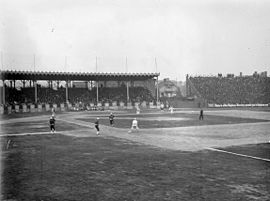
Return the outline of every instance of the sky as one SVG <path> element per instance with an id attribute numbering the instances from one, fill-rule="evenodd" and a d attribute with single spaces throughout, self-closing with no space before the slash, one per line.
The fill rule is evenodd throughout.
<path id="1" fill-rule="evenodd" d="M 260 72 L 267 71 L 270 75 L 270 1 L 264 0 L 177 0 L 75 0 L 0 0 L 0 36 L 1 70 L 26 70 L 76 72 L 99 72 L 160 73 L 160 78 L 169 78 L 173 80 L 185 80 L 186 74 L 193 75 L 212 75 L 232 73 L 237 75 L 241 72 L 245 75 L 249 75 L 256 71 Z"/>

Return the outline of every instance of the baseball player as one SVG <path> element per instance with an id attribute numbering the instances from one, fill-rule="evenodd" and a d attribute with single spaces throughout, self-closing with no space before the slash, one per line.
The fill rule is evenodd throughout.
<path id="1" fill-rule="evenodd" d="M 171 114 L 175 113 L 174 112 L 174 109 L 171 105 L 169 108 Z"/>
<path id="2" fill-rule="evenodd" d="M 51 133 L 55 133 L 56 132 L 55 127 L 55 120 L 54 116 L 51 116 L 49 121 Z"/>
<path id="3" fill-rule="evenodd" d="M 55 117 L 56 114 L 55 109 L 56 108 L 52 107 L 51 112 L 52 112 L 52 116 Z"/>
<path id="4" fill-rule="evenodd" d="M 97 131 L 97 135 L 99 135 L 99 130 L 100 132 L 99 125 L 99 118 L 97 118 L 95 122 L 95 127 Z"/>
<path id="5" fill-rule="evenodd" d="M 203 109 L 201 109 L 200 112 L 199 120 L 203 120 L 204 116 L 203 115 Z"/>
<path id="6" fill-rule="evenodd" d="M 136 114 L 140 114 L 140 107 L 138 105 L 136 108 Z"/>
<path id="7" fill-rule="evenodd" d="M 134 130 L 138 131 L 139 130 L 138 123 L 137 119 L 135 117 L 132 122 L 131 130 L 128 132 L 130 133 Z"/>
<path id="8" fill-rule="evenodd" d="M 114 126 L 114 119 L 115 115 L 114 117 L 113 113 L 110 113 L 109 119 L 110 123 L 110 126 Z"/>

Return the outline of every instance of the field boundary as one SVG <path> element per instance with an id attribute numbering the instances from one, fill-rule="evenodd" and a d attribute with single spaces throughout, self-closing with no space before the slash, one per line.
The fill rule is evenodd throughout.
<path id="1" fill-rule="evenodd" d="M 232 152 L 219 149 L 213 148 L 205 148 L 208 150 L 219 152 L 225 153 L 238 156 L 242 157 L 249 158 L 257 160 L 261 160 L 263 161 L 270 162 L 270 159 L 268 159 L 257 157 L 247 155 L 243 154 L 240 154 Z"/>
<path id="2" fill-rule="evenodd" d="M 89 123 L 89 124 L 86 124 L 86 122 L 84 123 L 78 122 L 78 120 L 74 120 L 76 121 L 72 120 L 74 121 L 69 120 L 65 119 L 58 119 L 58 121 L 63 121 L 69 123 L 78 125 L 86 127 L 93 129 L 94 129 L 94 126 L 91 126 L 94 125 L 94 123 L 90 122 Z M 92 124 L 93 125 L 89 125 L 91 124 Z"/>
<path id="3" fill-rule="evenodd" d="M 52 135 L 53 134 L 49 131 L 45 131 L 43 132 L 39 132 L 27 133 L 23 133 L 9 134 L 1 134 L 0 137 L 4 137 L 17 136 L 33 135 L 37 135 L 48 134 Z M 61 132 L 57 132 L 54 134 L 58 134 Z"/>
<path id="4" fill-rule="evenodd" d="M 78 130 L 74 130 L 68 131 L 70 130 L 64 131 L 56 131 L 55 133 L 51 133 L 51 131 L 43 131 L 39 132 L 25 133 L 14 133 L 12 134 L 13 133 L 7 134 L 0 134 L 0 137 L 4 137 L 19 136 L 35 135 L 46 135 L 46 134 L 48 135 L 63 134 L 74 131 L 75 132 L 87 131 L 85 130 L 87 129 L 82 129 Z"/>

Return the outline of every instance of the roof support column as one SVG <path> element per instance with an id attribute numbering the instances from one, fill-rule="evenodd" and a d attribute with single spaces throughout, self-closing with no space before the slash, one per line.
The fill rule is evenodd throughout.
<path id="1" fill-rule="evenodd" d="M 24 80 L 22 80 L 23 86 L 24 89 L 25 87 L 26 81 Z"/>
<path id="2" fill-rule="evenodd" d="M 157 89 L 156 95 L 157 93 L 156 99 L 158 105 L 159 99 L 159 94 L 158 81 L 158 77 L 157 75 L 156 84 L 156 91 Z"/>
<path id="3" fill-rule="evenodd" d="M 98 91 L 99 93 L 98 87 L 99 89 L 99 81 L 96 81 L 96 95 L 97 105 L 99 101 L 98 97 L 99 97 Z"/>
<path id="4" fill-rule="evenodd" d="M 186 76 L 186 96 L 187 98 L 189 96 L 188 91 L 188 87 L 189 89 L 188 84 L 188 73 Z"/>
<path id="5" fill-rule="evenodd" d="M 129 101 L 129 84 L 127 80 L 126 84 L 127 88 L 127 104 Z"/>
<path id="6" fill-rule="evenodd" d="M 5 80 L 4 79 L 2 80 L 3 84 L 3 87 L 2 94 L 3 92 L 2 97 L 2 102 L 4 106 L 5 104 Z"/>
<path id="7" fill-rule="evenodd" d="M 66 80 L 66 103 L 68 103 L 68 82 L 70 81 Z"/>
<path id="8" fill-rule="evenodd" d="M 57 83 L 57 89 L 59 89 L 60 85 L 60 80 L 59 80 L 55 83 Z"/>
<path id="9" fill-rule="evenodd" d="M 37 103 L 37 98 L 38 100 L 37 93 L 37 80 L 34 80 L 35 94 L 35 103 Z"/>

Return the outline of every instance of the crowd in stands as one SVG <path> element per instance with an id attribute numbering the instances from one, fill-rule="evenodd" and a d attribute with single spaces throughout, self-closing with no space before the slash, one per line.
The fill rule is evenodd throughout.
<path id="1" fill-rule="evenodd" d="M 28 103 L 35 103 L 35 88 L 31 87 L 23 88 L 19 89 L 6 87 L 6 102 L 10 105 Z M 57 90 L 49 88 L 38 87 L 37 92 L 37 99 L 39 104 L 57 104 L 66 103 L 66 88 L 58 88 Z M 78 103 L 83 104 L 87 104 L 92 103 L 96 104 L 97 100 L 96 94 L 97 92 L 96 88 L 92 88 L 92 90 L 85 88 L 74 88 L 68 88 L 68 102 L 72 104 L 76 104 Z M 126 87 L 119 87 L 115 88 L 101 87 L 98 91 L 99 96 L 99 100 L 102 104 L 106 103 L 111 103 L 115 101 L 120 102 L 127 102 L 127 91 Z M 154 100 L 154 98 L 149 90 L 143 87 L 129 87 L 129 100 L 134 103 L 135 102 L 141 102 L 143 101 L 150 102 Z"/>
<path id="2" fill-rule="evenodd" d="M 56 90 L 49 88 L 40 88 L 39 87 L 37 96 L 38 98 L 38 102 L 41 103 L 46 104 L 44 103 L 54 104 L 58 104 L 58 105 L 65 102 L 65 97 L 66 91 L 65 93 L 65 88 L 60 88 L 57 90 Z M 32 90 L 33 92 L 35 91 L 33 90 Z"/>
<path id="3" fill-rule="evenodd" d="M 195 94 L 201 96 L 209 102 L 207 103 L 226 104 L 254 104 L 261 103 L 266 104 L 270 103 L 270 77 L 253 76 L 225 77 L 220 76 L 216 77 L 207 77 L 200 76 L 196 77 L 190 77 L 189 80 L 199 94 Z"/>
<path id="4" fill-rule="evenodd" d="M 17 88 L 12 88 L 6 87 L 5 90 L 6 98 L 6 102 L 10 104 L 27 102 L 26 101 L 26 95 L 20 90 L 15 89 Z"/>

